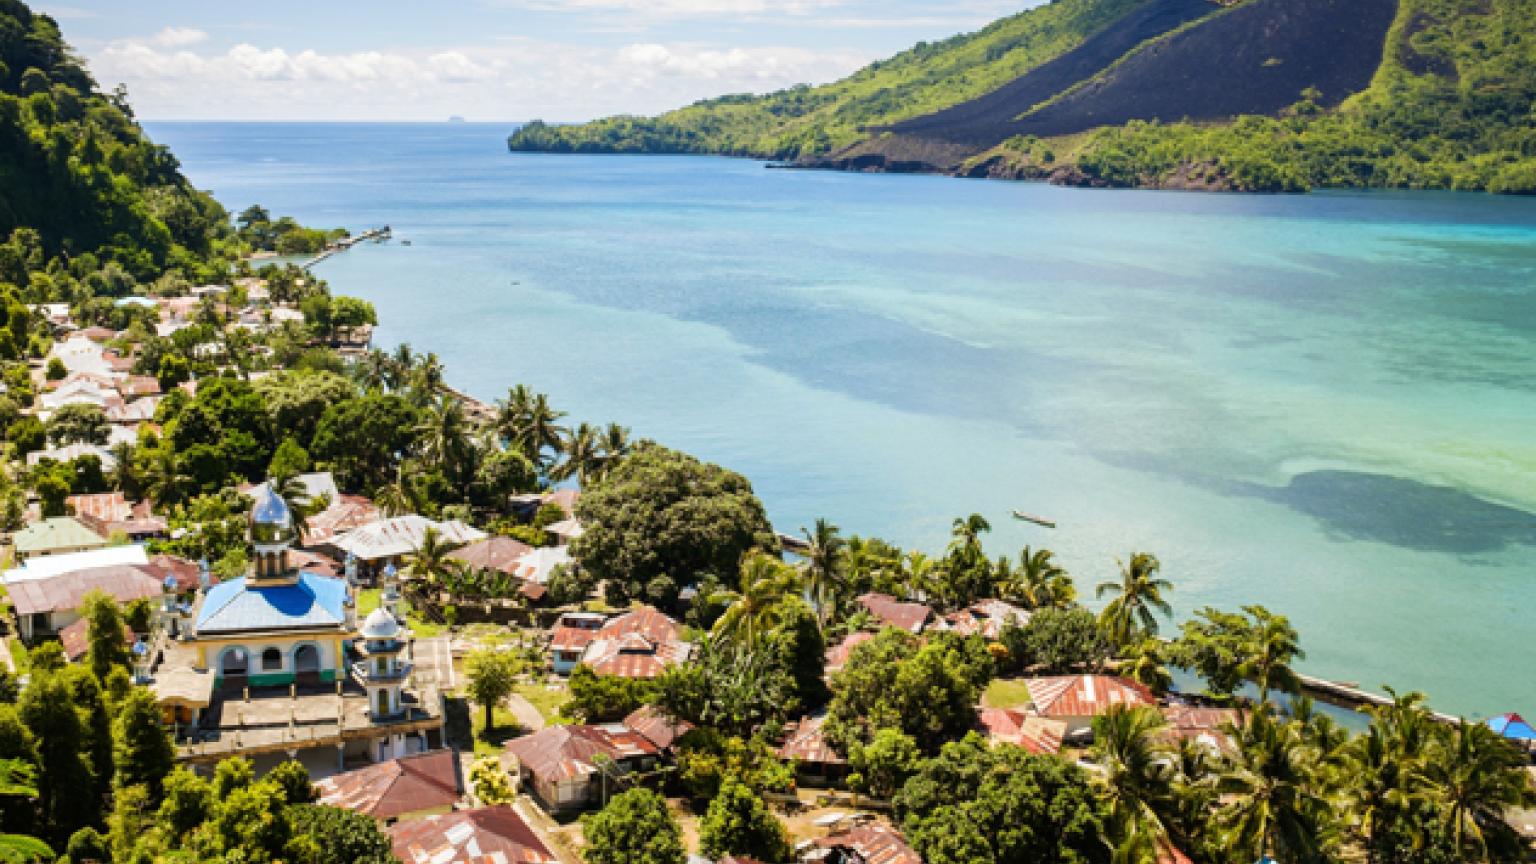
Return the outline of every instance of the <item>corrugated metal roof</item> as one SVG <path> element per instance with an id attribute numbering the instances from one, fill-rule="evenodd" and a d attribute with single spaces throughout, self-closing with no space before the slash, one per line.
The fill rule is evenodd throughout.
<path id="1" fill-rule="evenodd" d="M 980 711 L 979 722 L 991 739 L 1022 747 L 1032 753 L 1039 755 L 1058 753 L 1061 749 L 1067 726 L 1063 721 L 1028 714 L 1020 710 L 987 708 Z"/>
<path id="2" fill-rule="evenodd" d="M 900 601 L 886 594 L 869 593 L 856 598 L 859 603 L 884 624 L 913 633 L 919 633 L 934 615 L 933 611 L 927 606 L 919 603 Z"/>
<path id="3" fill-rule="evenodd" d="M 846 636 L 841 642 L 827 650 L 825 656 L 825 668 L 829 673 L 840 669 L 846 665 L 854 649 L 858 646 L 873 639 L 875 634 L 864 631 L 857 631 Z"/>
<path id="4" fill-rule="evenodd" d="M 58 555 L 31 557 L 19 567 L 5 571 L 4 580 L 8 585 L 23 581 L 46 578 L 78 570 L 115 565 L 143 566 L 149 561 L 144 545 L 129 544 Z"/>
<path id="5" fill-rule="evenodd" d="M 614 760 L 657 754 L 659 749 L 649 739 L 622 725 L 556 725 L 507 742 L 504 748 L 519 760 L 523 767 L 545 782 L 554 783 L 586 776 L 597 771 L 593 761 L 598 754 Z"/>
<path id="6" fill-rule="evenodd" d="M 96 590 L 103 591 L 123 604 L 134 600 L 162 596 L 162 583 L 140 567 L 128 565 L 111 565 L 74 571 L 39 579 L 26 579 L 8 583 L 9 596 L 18 615 L 75 610 L 80 607 L 86 594 Z"/>
<path id="7" fill-rule="evenodd" d="M 1047 717 L 1089 717 L 1101 715 L 1114 705 L 1155 705 L 1155 698 L 1146 687 L 1129 679 L 1098 675 L 1075 675 L 1027 679 L 1026 684 L 1037 712 Z"/>
<path id="8" fill-rule="evenodd" d="M 533 830 L 511 807 L 478 808 L 400 822 L 385 829 L 391 838 L 394 854 L 405 864 L 559 864 L 557 860 Z"/>
<path id="9" fill-rule="evenodd" d="M 693 725 L 687 721 L 670 719 L 656 706 L 647 705 L 635 710 L 624 719 L 624 725 L 649 741 L 660 750 L 667 750 L 681 737 L 693 729 Z"/>
<path id="10" fill-rule="evenodd" d="M 781 759 L 798 761 L 809 764 L 845 764 L 846 760 L 832 748 L 825 738 L 823 729 L 826 717 L 824 713 L 802 717 L 795 726 L 779 749 L 778 754 Z"/>
<path id="11" fill-rule="evenodd" d="M 104 522 L 123 521 L 133 517 L 133 508 L 122 492 L 102 493 L 70 496 L 66 500 L 66 507 L 78 517 L 90 517 Z"/>
<path id="12" fill-rule="evenodd" d="M 495 536 L 463 547 L 450 553 L 449 557 L 466 563 L 480 570 L 493 570 L 508 574 L 516 574 L 518 567 L 518 560 L 533 550 L 531 546 L 509 537 Z"/>
<path id="13" fill-rule="evenodd" d="M 83 549 L 105 547 L 108 542 L 105 538 L 91 530 L 79 520 L 71 517 L 56 517 L 29 524 L 25 529 L 13 535 L 13 543 L 19 555 L 33 555 L 57 549 Z"/>
<path id="14" fill-rule="evenodd" d="M 445 749 L 403 757 L 325 778 L 315 783 L 320 804 L 348 809 L 382 820 L 427 810 L 454 805 L 462 796 L 462 782 L 457 752 Z"/>
<path id="15" fill-rule="evenodd" d="M 470 543 L 485 539 L 487 534 L 458 521 L 437 522 L 415 514 L 375 521 L 334 537 L 331 543 L 344 551 L 351 552 L 361 560 L 374 560 L 401 556 L 415 552 L 420 547 L 429 526 L 437 531 L 442 541 L 449 543 Z"/>
<path id="16" fill-rule="evenodd" d="M 976 602 L 967 608 L 947 615 L 946 620 L 952 630 L 965 636 L 980 634 L 985 638 L 994 640 L 1000 638 L 1003 630 L 1008 626 L 1022 626 L 1030 620 L 1032 614 L 1020 607 L 998 599 L 989 599 Z"/>
<path id="17" fill-rule="evenodd" d="M 77 661 L 89 652 L 88 631 L 90 622 L 88 618 L 81 618 L 59 631 L 58 635 L 66 658 L 72 662 Z M 136 641 L 133 631 L 125 624 L 123 628 L 125 644 L 131 645 Z"/>
<path id="18" fill-rule="evenodd" d="M 822 848 L 847 849 L 857 853 L 865 864 L 925 864 L 919 855 L 908 846 L 898 830 L 884 822 L 856 827 L 817 840 L 816 845 Z"/>
<path id="19" fill-rule="evenodd" d="M 296 584 L 270 587 L 248 587 L 248 579 L 243 577 L 214 586 L 206 593 L 198 613 L 196 629 L 198 634 L 208 634 L 289 629 L 340 628 L 346 624 L 345 602 L 348 587 L 344 581 L 302 571 Z"/>

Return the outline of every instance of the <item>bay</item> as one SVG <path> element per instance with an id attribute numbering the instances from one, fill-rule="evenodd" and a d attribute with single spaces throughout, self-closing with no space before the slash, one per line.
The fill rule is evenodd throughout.
<path id="1" fill-rule="evenodd" d="M 1279 197 L 1073 190 L 1032 184 L 765 170 L 762 163 L 701 157 L 508 154 L 502 125 L 149 123 L 150 133 L 180 156 L 190 177 L 235 212 L 254 202 L 312 225 L 393 226 L 400 243 L 359 247 L 316 268 L 336 291 L 373 300 L 382 318 L 375 342 L 438 352 L 456 385 L 491 400 L 519 381 L 547 392 L 573 420 L 618 421 L 643 435 L 739 470 L 751 478 L 780 530 L 794 532 L 821 515 L 852 531 L 940 553 L 953 517 L 979 511 L 992 522 L 991 553 L 1014 554 L 1027 542 L 1056 549 L 1087 595 L 1135 550 L 1160 556 L 1181 617 L 1204 605 L 1264 604 L 1300 627 L 1309 672 L 1366 685 L 1428 690 L 1437 708 L 1477 716 L 1536 707 L 1536 435 L 1536 200 L 1445 193 L 1335 192 Z M 1011 520 L 1015 508 L 1058 520 L 1056 532 Z"/>

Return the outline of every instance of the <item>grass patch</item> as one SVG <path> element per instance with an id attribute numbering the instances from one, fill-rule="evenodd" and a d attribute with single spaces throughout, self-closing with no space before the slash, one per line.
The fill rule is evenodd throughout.
<path id="1" fill-rule="evenodd" d="M 470 704 L 475 755 L 495 755 L 500 753 L 503 745 L 506 741 L 524 734 L 527 730 L 523 729 L 509 710 L 499 705 L 493 710 L 493 725 L 489 728 L 485 726 L 485 712 L 482 706 Z"/>
<path id="2" fill-rule="evenodd" d="M 515 692 L 529 701 L 538 711 L 548 725 L 554 725 L 573 722 L 563 714 L 564 707 L 569 703 L 571 696 L 569 689 L 563 684 L 554 690 L 541 683 L 525 683 L 518 685 Z"/>
<path id="3" fill-rule="evenodd" d="M 1007 709 L 1019 707 L 1031 701 L 1031 697 L 1024 679 L 998 679 L 991 682 L 984 693 L 983 698 L 983 703 L 986 707 Z"/>

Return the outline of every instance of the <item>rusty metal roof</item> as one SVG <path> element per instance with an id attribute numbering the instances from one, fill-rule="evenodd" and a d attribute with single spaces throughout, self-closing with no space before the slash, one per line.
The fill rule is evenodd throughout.
<path id="1" fill-rule="evenodd" d="M 920 603 L 900 601 L 886 594 L 871 593 L 862 595 L 856 599 L 872 615 L 886 625 L 913 633 L 919 633 L 934 616 L 932 609 Z"/>
<path id="2" fill-rule="evenodd" d="M 821 848 L 850 850 L 858 855 L 865 864 L 924 864 L 922 858 L 908 846 L 900 832 L 892 826 L 882 823 L 876 823 L 856 827 L 818 839 L 815 844 Z"/>
<path id="3" fill-rule="evenodd" d="M 828 672 L 836 671 L 846 665 L 854 649 L 859 645 L 869 641 L 874 638 L 875 634 L 863 631 L 857 631 L 846 636 L 841 642 L 827 650 L 825 656 L 825 667 Z"/>
<path id="4" fill-rule="evenodd" d="M 1101 715 L 1114 705 L 1155 705 L 1155 700 L 1151 692 L 1144 686 L 1128 679 L 1099 675 L 1070 675 L 1027 679 L 1026 683 L 1036 712 L 1047 717 L 1091 717 Z"/>
<path id="5" fill-rule="evenodd" d="M 779 758 L 810 764 L 845 764 L 846 760 L 833 749 L 823 734 L 823 728 L 826 717 L 824 713 L 802 717 L 795 725 L 778 751 Z"/>
<path id="6" fill-rule="evenodd" d="M 450 553 L 449 557 L 466 563 L 480 570 L 493 570 L 507 574 L 515 575 L 518 569 L 518 559 L 532 551 L 532 547 L 510 537 L 496 536 L 465 546 Z"/>
<path id="7" fill-rule="evenodd" d="M 521 765 L 543 781 L 553 783 L 582 777 L 597 771 L 593 761 L 599 754 L 613 760 L 656 754 L 659 749 L 644 736 L 621 725 L 556 725 L 507 742 L 504 748 L 519 760 Z"/>
<path id="8" fill-rule="evenodd" d="M 122 492 L 101 493 L 69 496 L 66 500 L 66 507 L 78 517 L 90 517 L 102 522 L 126 521 L 133 516 L 133 508 Z"/>
<path id="9" fill-rule="evenodd" d="M 623 724 L 652 743 L 658 750 L 666 750 L 672 747 L 676 740 L 686 734 L 694 728 L 692 724 L 683 720 L 673 720 L 656 706 L 648 705 L 635 710 L 625 717 Z"/>
<path id="10" fill-rule="evenodd" d="M 315 783 L 321 804 L 349 809 L 382 820 L 427 810 L 454 805 L 463 795 L 463 786 L 457 751 L 444 749 L 403 757 L 325 778 Z"/>
<path id="11" fill-rule="evenodd" d="M 1060 753 L 1067 726 L 1064 721 L 1028 714 L 1020 710 L 986 708 L 979 713 L 979 723 L 986 731 L 990 739 L 1018 746 L 1038 755 Z"/>
<path id="12" fill-rule="evenodd" d="M 509 806 L 477 808 L 400 822 L 385 829 L 391 838 L 394 854 L 405 864 L 559 864 L 557 860 L 530 826 Z"/>
<path id="13" fill-rule="evenodd" d="M 88 637 L 89 619 L 81 618 L 59 631 L 59 636 L 66 658 L 72 662 L 77 661 L 88 653 L 89 649 Z M 125 624 L 123 628 L 125 644 L 132 645 L 136 640 L 132 630 Z"/>
<path id="14" fill-rule="evenodd" d="M 50 577 L 13 581 L 8 584 L 8 591 L 17 615 L 75 610 L 79 608 L 86 594 L 99 589 L 124 604 L 135 600 L 161 596 L 163 584 L 139 565 L 110 565 L 63 573 Z"/>
<path id="15" fill-rule="evenodd" d="M 1030 620 L 1031 613 L 1013 604 L 997 599 L 989 599 L 976 602 L 969 607 L 945 616 L 951 630 L 966 636 L 979 634 L 988 639 L 995 640 L 1001 637 L 1003 631 L 1008 625 L 1021 626 Z"/>

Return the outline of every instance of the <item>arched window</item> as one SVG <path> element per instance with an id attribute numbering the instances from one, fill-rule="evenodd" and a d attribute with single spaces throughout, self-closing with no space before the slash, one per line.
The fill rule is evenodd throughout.
<path id="1" fill-rule="evenodd" d="M 268 648 L 262 652 L 262 669 L 265 671 L 274 671 L 282 669 L 283 663 L 282 652 L 276 648 Z"/>

